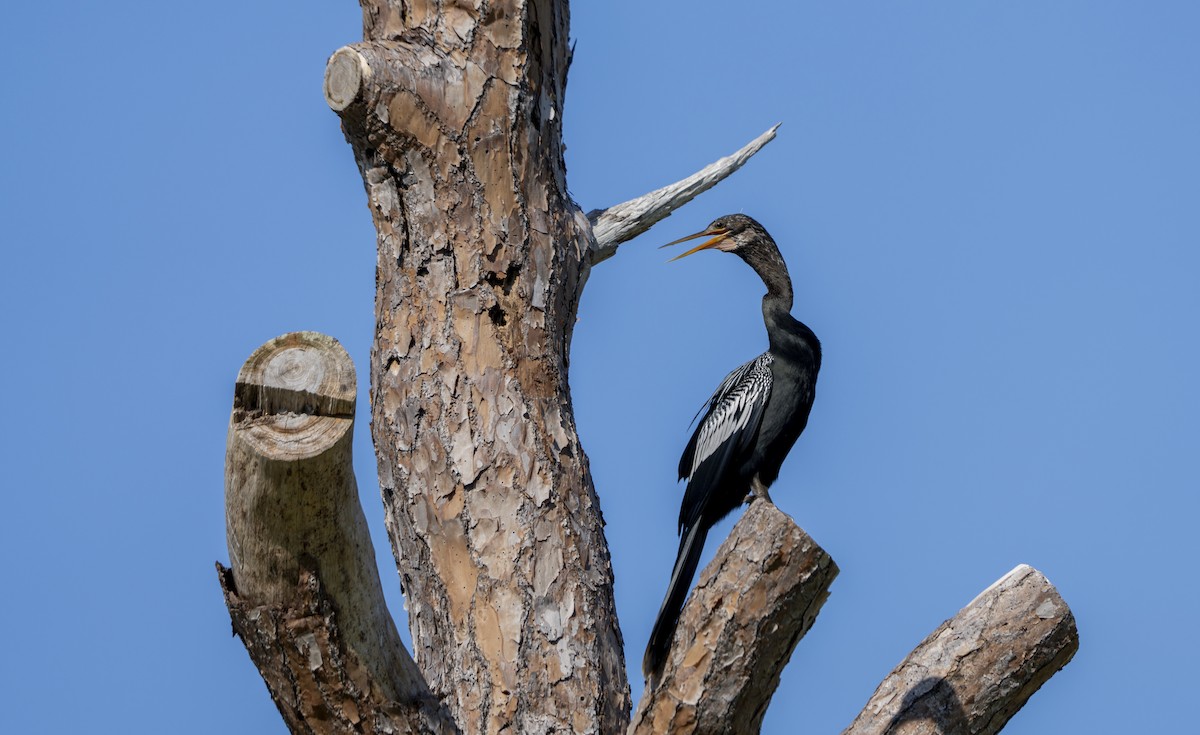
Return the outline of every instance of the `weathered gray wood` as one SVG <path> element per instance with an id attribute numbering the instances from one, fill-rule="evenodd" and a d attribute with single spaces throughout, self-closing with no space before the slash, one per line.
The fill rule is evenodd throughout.
<path id="1" fill-rule="evenodd" d="M 227 537 L 232 570 L 221 579 L 236 630 L 245 642 L 284 717 L 295 732 L 327 732 L 319 723 L 370 717 L 387 709 L 420 714 L 421 731 L 450 730 L 439 723 L 436 703 L 403 646 L 385 604 L 369 535 L 359 500 L 351 462 L 355 375 L 349 356 L 334 339 L 312 332 L 299 332 L 273 339 L 254 352 L 238 375 L 228 437 L 226 463 L 226 511 Z"/>
<path id="2" fill-rule="evenodd" d="M 856 719 L 842 735 L 985 735 L 996 734 L 1040 686 L 1070 661 L 1080 645 L 1072 612 L 1043 574 L 1026 565 L 1020 565 L 989 587 L 951 619 L 942 624 L 885 678 Z"/>
<path id="3" fill-rule="evenodd" d="M 330 108 L 336 112 L 343 110 L 356 100 L 361 93 L 364 75 L 370 75 L 370 68 L 360 54 L 351 48 L 341 48 L 328 59 L 323 89 L 326 101 Z"/>
<path id="4" fill-rule="evenodd" d="M 782 671 L 800 638 L 811 628 L 839 570 L 831 558 L 785 514 L 768 501 L 755 500 L 719 548 L 713 561 L 703 570 L 693 594 L 685 604 L 660 683 L 649 682 L 628 731 L 632 735 L 707 733 L 757 733 Z"/>
<path id="5" fill-rule="evenodd" d="M 603 210 L 594 210 L 587 215 L 592 224 L 594 239 L 589 252 L 590 264 L 596 264 L 614 255 L 619 245 L 639 235 L 703 192 L 708 190 L 740 168 L 756 153 L 775 137 L 780 124 L 777 124 L 731 155 L 722 158 L 684 179 L 641 196 Z"/>

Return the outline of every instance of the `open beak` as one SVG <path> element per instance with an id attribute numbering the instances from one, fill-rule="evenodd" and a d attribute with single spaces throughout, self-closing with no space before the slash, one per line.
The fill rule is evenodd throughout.
<path id="1" fill-rule="evenodd" d="M 703 243 L 671 259 L 667 262 L 672 262 L 702 250 L 708 249 L 716 247 L 729 237 L 730 230 L 722 228 L 712 228 L 678 239 L 660 247 L 666 247 L 698 238 L 708 236 L 712 238 Z"/>

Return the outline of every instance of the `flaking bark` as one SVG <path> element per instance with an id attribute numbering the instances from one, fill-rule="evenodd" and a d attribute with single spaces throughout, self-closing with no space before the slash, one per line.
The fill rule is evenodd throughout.
<path id="1" fill-rule="evenodd" d="M 678 734 L 757 733 L 781 674 L 799 640 L 810 630 L 839 570 L 831 558 L 786 515 L 769 502 L 757 500 L 746 511 L 701 574 L 695 590 L 684 606 L 661 681 L 648 683 L 629 730 L 629 735 Z"/>
<path id="2" fill-rule="evenodd" d="M 757 732 L 783 667 L 825 600 L 837 566 L 789 519 L 767 503 L 755 502 L 722 546 L 685 607 L 662 682 L 652 682 L 631 725 L 621 637 L 613 605 L 612 574 L 599 506 L 573 420 L 567 376 L 571 326 L 590 268 L 632 237 L 732 172 L 774 136 L 775 129 L 688 179 L 587 218 L 566 193 L 560 118 L 569 56 L 566 0 L 362 0 L 364 41 L 338 50 L 328 61 L 324 90 L 359 164 L 378 237 L 376 333 L 370 364 L 372 423 L 388 530 L 408 605 L 416 661 L 403 649 L 384 607 L 348 460 L 353 410 L 353 369 L 331 339 L 309 333 L 266 344 L 239 379 L 227 464 L 230 569 L 219 575 L 231 618 L 293 732 L 451 732 L 482 733 Z M 1077 645 L 1071 613 L 1037 573 L 1021 566 L 930 637 L 888 678 L 848 733 L 917 731 L 928 720 L 945 733 L 995 732 L 1044 680 L 1069 660 Z M 287 351 L 306 344 L 326 357 Z"/>
<path id="3" fill-rule="evenodd" d="M 235 634 L 242 640 L 291 733 L 321 735 L 328 733 L 418 733 L 422 735 L 451 735 L 458 732 L 441 705 L 425 690 L 398 699 L 381 690 L 374 675 L 357 655 L 347 647 L 334 604 L 321 585 L 317 571 L 304 567 L 293 586 L 294 596 L 278 605 L 253 605 L 238 595 L 231 570 L 217 564 L 218 575 Z"/>
<path id="4" fill-rule="evenodd" d="M 465 732 L 617 732 L 627 724 L 630 700 L 612 592 L 612 572 L 599 507 L 574 424 L 567 381 L 569 341 L 590 242 L 587 219 L 567 195 L 561 140 L 561 116 L 568 59 L 566 2 L 511 1 L 476 4 L 364 3 L 365 42 L 338 51 L 329 63 L 325 90 L 330 106 L 338 112 L 362 173 L 378 236 L 376 336 L 370 369 L 373 427 L 388 529 L 407 600 L 416 664 Z"/>
<path id="5" fill-rule="evenodd" d="M 1040 686 L 1070 661 L 1080 645 L 1073 613 L 1041 572 L 1022 564 L 1004 576 L 926 638 L 881 683 L 861 713 L 842 735 L 991 735 L 998 732 Z"/>

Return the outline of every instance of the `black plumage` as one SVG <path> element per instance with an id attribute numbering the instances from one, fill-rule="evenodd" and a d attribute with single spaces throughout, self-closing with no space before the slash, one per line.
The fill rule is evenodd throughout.
<path id="1" fill-rule="evenodd" d="M 762 307 L 770 349 L 730 373 L 710 398 L 679 463 L 679 477 L 688 481 L 679 515 L 680 546 L 667 591 L 643 658 L 643 673 L 649 678 L 657 676 L 661 671 L 710 527 L 755 495 L 769 501 L 767 490 L 777 477 L 785 457 L 807 424 L 821 361 L 821 347 L 813 331 L 790 315 L 794 295 L 786 265 L 773 239 L 755 219 L 737 214 L 717 218 L 703 231 L 670 244 L 706 236 L 712 238 L 678 257 L 713 248 L 738 255 L 759 274 L 767 288 Z"/>

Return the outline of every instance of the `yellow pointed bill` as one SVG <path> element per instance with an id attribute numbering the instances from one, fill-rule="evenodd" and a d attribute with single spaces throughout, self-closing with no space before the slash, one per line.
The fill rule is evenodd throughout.
<path id="1" fill-rule="evenodd" d="M 663 248 L 702 237 L 709 236 L 713 236 L 709 240 L 671 259 L 666 262 L 671 262 L 703 250 L 713 248 L 717 246 L 729 237 L 729 230 L 721 228 L 711 228 L 679 239 L 659 247 Z"/>

